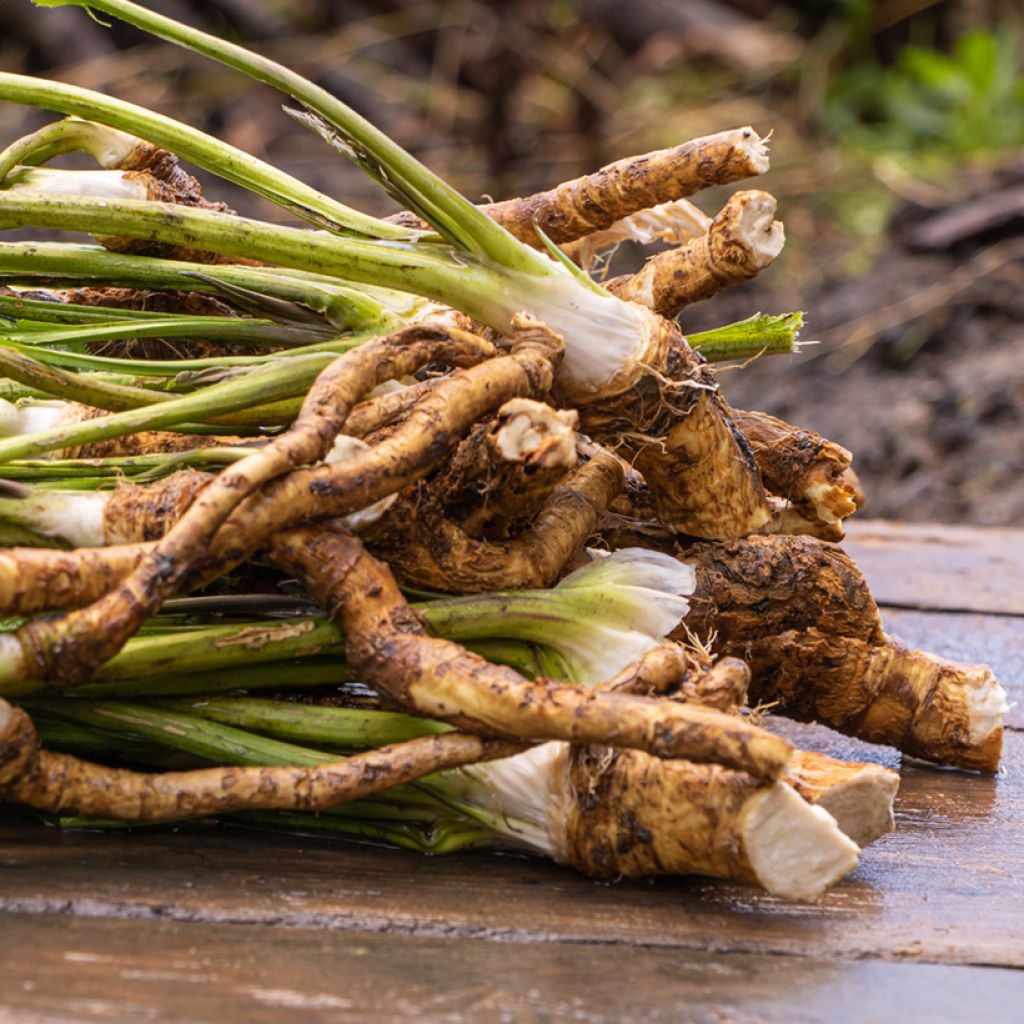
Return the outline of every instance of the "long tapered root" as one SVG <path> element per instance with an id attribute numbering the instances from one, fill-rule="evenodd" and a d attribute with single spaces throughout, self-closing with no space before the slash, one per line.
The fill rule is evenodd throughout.
<path id="1" fill-rule="evenodd" d="M 672 200 L 682 199 L 710 186 L 726 184 L 763 173 L 768 169 L 767 143 L 748 126 L 689 141 L 679 146 L 618 161 L 593 174 L 566 182 L 547 192 L 484 206 L 482 210 L 521 240 L 536 247 L 542 246 L 535 224 L 555 243 L 567 243 L 607 228 L 627 216 Z"/>
<path id="2" fill-rule="evenodd" d="M 854 482 L 847 476 L 853 458 L 849 451 L 811 431 L 806 431 L 764 413 L 732 410 L 733 419 L 749 441 L 764 483 L 769 491 L 790 503 L 810 523 L 836 524 L 854 513 L 862 499 Z"/>
<path id="3" fill-rule="evenodd" d="M 988 666 L 959 664 L 921 651 L 910 650 L 891 638 L 880 645 L 810 630 L 788 632 L 744 645 L 753 673 L 752 698 L 766 702 L 779 701 L 781 712 L 797 719 L 818 721 L 867 741 L 891 745 L 908 754 L 936 763 L 987 772 L 995 771 L 1001 754 L 1006 695 Z"/>
<path id="4" fill-rule="evenodd" d="M 608 452 L 600 452 L 550 492 L 530 526 L 513 540 L 478 540 L 450 519 L 429 486 L 395 503 L 385 520 L 368 538 L 373 550 L 387 559 L 406 582 L 453 593 L 461 593 L 550 586 L 595 529 L 605 508 L 621 487 L 623 478 L 621 462 Z"/>
<path id="5" fill-rule="evenodd" d="M 223 471 L 197 492 L 191 505 L 132 573 L 114 590 L 91 605 L 48 620 L 34 620 L 21 627 L 15 637 L 33 677 L 78 682 L 115 653 L 141 624 L 177 587 L 208 548 L 216 532 L 235 509 L 264 484 L 298 467 L 325 457 L 356 402 L 379 383 L 408 373 L 433 360 L 451 365 L 476 365 L 495 354 L 493 346 L 472 334 L 426 326 L 413 326 L 366 344 L 339 357 L 322 372 L 310 390 L 294 424 L 286 433 Z"/>
<path id="6" fill-rule="evenodd" d="M 544 679 L 527 681 L 510 669 L 489 663 L 452 642 L 428 636 L 402 596 L 386 566 L 370 556 L 354 536 L 325 526 L 316 531 L 294 530 L 275 538 L 272 557 L 303 580 L 310 592 L 323 602 L 345 632 L 347 658 L 359 677 L 409 710 L 481 732 L 513 739 L 561 739 L 579 743 L 604 743 L 647 750 L 660 757 L 682 757 L 732 766 L 764 779 L 777 776 L 788 760 L 792 745 L 742 720 L 710 709 L 669 701 L 590 691 Z"/>
<path id="7" fill-rule="evenodd" d="M 862 848 L 895 829 L 894 802 L 900 780 L 899 773 L 874 763 L 847 762 L 816 752 L 796 750 L 783 776 L 783 780 L 795 789 L 805 800 L 826 810 L 836 821 L 840 829 Z"/>
<path id="8" fill-rule="evenodd" d="M 615 279 L 607 283 L 608 289 L 622 299 L 638 302 L 666 317 L 674 317 L 686 307 L 755 276 L 773 261 L 782 250 L 785 236 L 782 224 L 774 219 L 777 204 L 772 196 L 760 191 L 737 192 L 712 222 L 706 234 L 693 239 L 682 246 L 652 256 L 640 271 L 633 275 Z"/>
<path id="9" fill-rule="evenodd" d="M 857 866 L 860 851 L 826 812 L 802 799 L 784 782 L 765 786 L 744 773 L 680 760 L 658 760 L 634 750 L 564 748 L 555 769 L 551 800 L 568 818 L 565 846 L 556 856 L 592 876 L 601 878 L 640 877 L 659 874 L 695 874 L 759 885 L 777 895 L 799 899 L 813 898 Z"/>
<path id="10" fill-rule="evenodd" d="M 181 772 L 145 773 L 97 765 L 68 755 L 37 749 L 35 732 L 26 713 L 0 700 L 0 796 L 52 814 L 69 813 L 140 823 L 257 809 L 318 811 L 368 796 L 438 771 L 516 753 L 517 746 L 459 733 L 422 737 L 312 767 L 220 767 Z"/>

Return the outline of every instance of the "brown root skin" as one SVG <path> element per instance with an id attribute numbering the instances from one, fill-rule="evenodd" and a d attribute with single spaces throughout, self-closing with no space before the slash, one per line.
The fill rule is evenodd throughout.
<path id="1" fill-rule="evenodd" d="M 370 556 L 354 536 L 326 524 L 317 530 L 291 530 L 275 538 L 271 557 L 297 575 L 345 631 L 347 659 L 360 678 L 411 711 L 484 733 L 515 739 L 561 739 L 576 743 L 599 743 L 643 749 L 660 757 L 681 757 L 724 764 L 766 779 L 777 776 L 788 760 L 791 744 L 741 720 L 712 710 L 668 701 L 590 691 L 544 679 L 528 681 L 506 667 L 493 665 L 452 642 L 428 636 L 385 565 Z"/>
<path id="2" fill-rule="evenodd" d="M 449 517 L 473 538 L 507 539 L 519 533 L 534 519 L 550 492 L 576 465 L 577 413 L 569 410 L 558 411 L 543 403 L 518 397 L 505 403 L 491 421 L 479 425 L 456 449 L 450 461 L 431 485 Z"/>
<path id="3" fill-rule="evenodd" d="M 139 541 L 153 541 L 161 539 L 185 514 L 200 493 L 215 479 L 210 473 L 188 470 L 180 470 L 163 480 L 150 484 L 126 484 L 111 492 L 103 511 L 104 543 L 109 544 L 123 544 Z"/>
<path id="4" fill-rule="evenodd" d="M 483 206 L 483 211 L 528 245 L 540 248 L 544 245 L 535 230 L 535 223 L 555 243 L 568 243 L 608 227 L 624 217 L 668 201 L 684 198 L 708 187 L 734 182 L 767 171 L 768 160 L 764 143 L 751 128 L 745 127 L 689 141 L 676 147 L 620 160 L 593 174 L 566 182 L 544 193 Z"/>
<path id="5" fill-rule="evenodd" d="M 694 394 L 692 406 L 671 428 L 662 439 L 653 441 L 637 451 L 635 464 L 648 482 L 660 523 L 673 532 L 710 539 L 741 537 L 763 530 L 771 520 L 769 504 L 750 451 L 742 435 L 735 427 L 717 393 L 700 389 Z"/>
<path id="6" fill-rule="evenodd" d="M 64 459 L 99 459 L 197 451 L 203 449 L 219 447 L 258 447 L 263 444 L 263 440 L 232 435 L 184 434 L 168 431 L 145 431 L 88 443 L 80 446 L 62 450 L 53 457 Z M 105 411 L 97 410 L 97 415 L 106 415 Z"/>
<path id="7" fill-rule="evenodd" d="M 849 451 L 811 431 L 803 430 L 765 413 L 733 410 L 734 421 L 749 441 L 767 490 L 791 503 L 804 518 L 813 523 L 834 524 L 853 514 L 862 498 L 854 479 L 846 478 L 853 458 Z"/>
<path id="8" fill-rule="evenodd" d="M 116 653 L 125 641 L 180 583 L 206 551 L 218 529 L 237 506 L 266 482 L 326 456 L 356 401 L 381 381 L 407 375 L 430 361 L 460 366 L 477 364 L 493 355 L 494 347 L 472 334 L 415 326 L 369 342 L 339 357 L 322 372 L 311 388 L 293 425 L 287 432 L 227 468 L 199 489 L 190 506 L 144 560 L 116 589 L 88 607 L 54 618 L 29 622 L 15 633 L 33 677 L 76 683 L 88 678 L 90 672 Z"/>
<path id="9" fill-rule="evenodd" d="M 827 815 L 822 816 L 784 785 L 766 786 L 742 772 L 680 760 L 656 760 L 638 751 L 592 748 L 568 748 L 554 769 L 567 779 L 567 843 L 561 859 L 593 877 L 611 879 L 669 874 L 701 875 L 763 886 L 777 895 L 800 899 L 812 898 L 857 866 L 858 850 Z"/>
<path id="10" fill-rule="evenodd" d="M 562 391 L 559 399 L 579 409 L 582 432 L 598 440 L 619 446 L 649 483 L 651 500 L 661 524 L 669 531 L 708 539 L 742 536 L 763 530 L 771 520 L 768 502 L 748 443 L 731 419 L 709 366 L 687 344 L 676 324 L 650 313 L 648 343 L 643 360 L 624 369 L 615 388 L 598 396 Z"/>
<path id="11" fill-rule="evenodd" d="M 25 712 L 0 701 L 0 796 L 54 814 L 69 812 L 130 822 L 154 822 L 244 810 L 322 810 L 421 778 L 434 772 L 517 753 L 521 747 L 456 732 L 424 737 L 311 767 L 219 767 L 182 772 L 144 773 L 93 764 L 72 756 L 37 749 L 35 732 Z"/>
<path id="12" fill-rule="evenodd" d="M 899 773 L 874 763 L 842 761 L 821 753 L 796 750 L 782 778 L 807 801 L 824 809 L 834 817 L 841 830 L 862 848 L 895 829 L 893 805 L 900 781 Z"/>
<path id="13" fill-rule="evenodd" d="M 755 276 L 778 255 L 785 240 L 782 224 L 773 220 L 776 204 L 773 197 L 759 190 L 735 193 L 713 221 L 706 234 L 693 239 L 682 246 L 654 255 L 637 274 L 613 279 L 604 286 L 621 299 L 638 302 L 668 318 L 675 317 L 686 307 Z"/>
<path id="14" fill-rule="evenodd" d="M 116 547 L 86 548 L 70 551 L 30 548 L 12 548 L 0 550 L 0 608 L 6 614 L 26 614 L 87 604 L 97 600 L 112 589 L 137 566 L 151 549 L 151 544 L 132 544 Z"/>
<path id="15" fill-rule="evenodd" d="M 404 582 L 452 593 L 462 593 L 551 586 L 596 527 L 602 513 L 623 483 L 621 462 L 608 452 L 600 452 L 549 493 L 531 526 L 512 541 L 478 541 L 449 519 L 429 485 L 419 487 L 410 495 L 398 499 L 378 526 L 369 531 L 368 541 L 375 552 L 391 564 Z"/>
<path id="16" fill-rule="evenodd" d="M 848 555 L 835 545 L 805 537 L 764 536 L 717 543 L 694 543 L 678 549 L 678 557 L 695 568 L 696 586 L 683 629 L 675 634 L 683 640 L 686 629 L 702 639 L 715 637 L 715 650 L 744 658 L 745 643 L 796 629 L 816 628 L 832 636 L 856 638 L 875 645 L 885 641 L 878 609 L 862 576 Z"/>
<path id="17" fill-rule="evenodd" d="M 869 742 L 892 745 L 906 753 L 932 762 L 991 773 L 998 767 L 1002 743 L 1001 713 L 994 716 L 981 736 L 975 700 L 996 682 L 987 666 L 958 664 L 921 651 L 910 650 L 889 637 L 881 645 L 811 629 L 788 631 L 737 645 L 753 670 L 752 700 L 780 703 L 779 711 L 798 720 L 814 720 Z"/>
<path id="18" fill-rule="evenodd" d="M 610 692 L 648 696 L 663 695 L 688 703 L 701 705 L 721 711 L 731 711 L 745 704 L 750 677 L 749 668 L 740 659 L 726 657 L 715 661 L 702 649 L 684 647 L 677 643 L 665 642 L 649 652 L 638 662 L 629 666 L 601 687 Z"/>

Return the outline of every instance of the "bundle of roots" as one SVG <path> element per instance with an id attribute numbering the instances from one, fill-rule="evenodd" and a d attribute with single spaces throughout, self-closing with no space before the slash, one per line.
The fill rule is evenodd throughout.
<path id="1" fill-rule="evenodd" d="M 730 879 L 799 899 L 817 895 L 857 866 L 860 848 L 892 829 L 896 772 L 797 749 L 774 728 L 781 715 L 809 721 L 943 765 L 991 773 L 999 762 L 1005 696 L 990 671 L 907 649 L 885 633 L 868 587 L 837 541 L 863 496 L 844 447 L 763 413 L 730 409 L 709 361 L 794 349 L 796 318 L 756 317 L 688 342 L 676 318 L 689 305 L 757 274 L 780 252 L 784 235 L 769 194 L 740 190 L 712 217 L 687 197 L 765 171 L 766 143 L 747 127 L 622 161 L 538 195 L 473 208 L 337 101 L 291 72 L 121 0 L 88 6 L 220 59 L 288 92 L 306 108 L 296 116 L 356 159 L 410 208 L 377 222 L 186 126 L 86 91 L 0 75 L 0 97 L 72 114 L 0 153 L 0 226 L 90 231 L 103 248 L 44 243 L 0 245 L 4 328 L 0 515 L 8 532 L 0 568 L 0 718 L 0 797 L 66 820 L 165 821 L 212 815 L 263 827 L 319 828 L 433 850 L 489 845 L 534 849 L 601 879 L 685 872 Z M 246 221 L 204 195 L 178 156 L 255 190 L 315 223 L 312 231 Z M 596 281 L 609 252 L 623 240 L 669 243 L 635 274 Z M 103 171 L 37 169 L 72 148 L 93 154 Z"/>

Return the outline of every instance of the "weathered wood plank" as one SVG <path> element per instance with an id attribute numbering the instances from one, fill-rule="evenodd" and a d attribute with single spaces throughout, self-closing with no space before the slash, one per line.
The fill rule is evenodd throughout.
<path id="1" fill-rule="evenodd" d="M 230 922 L 534 942 L 623 943 L 701 950 L 1024 966 L 1024 734 L 1008 735 L 1006 772 L 995 779 L 906 765 L 898 807 L 898 830 L 865 851 L 861 869 L 816 904 L 792 904 L 746 888 L 693 879 L 666 879 L 651 883 L 596 885 L 573 872 L 533 859 L 476 854 L 434 858 L 312 839 L 224 830 L 207 833 L 62 834 L 56 830 L 11 823 L 0 827 L 0 910 L 189 921 Z M 893 762 L 896 755 L 809 727 L 793 727 L 800 739 L 844 755 Z"/>
<path id="2" fill-rule="evenodd" d="M 285 1019 L 331 1024 L 415 1021 L 419 1024 L 491 1024 L 502 1021 L 640 1024 L 683 1019 L 694 1024 L 736 1022 L 856 1022 L 876 1020 L 984 1020 L 990 1024 L 1010 1024 L 1024 999 L 1024 973 L 992 968 L 820 960 L 594 946 L 524 945 L 241 926 L 129 921 L 73 920 L 37 915 L 0 915 L 0 979 L 5 1021 L 40 1024 L 61 1021 L 117 1020 L 275 1024 Z"/>
<path id="3" fill-rule="evenodd" d="M 1024 529 L 997 529 L 963 526 L 908 524 L 852 519 L 847 525 L 847 537 L 843 545 L 864 573 L 879 604 L 922 609 L 1024 615 Z"/>

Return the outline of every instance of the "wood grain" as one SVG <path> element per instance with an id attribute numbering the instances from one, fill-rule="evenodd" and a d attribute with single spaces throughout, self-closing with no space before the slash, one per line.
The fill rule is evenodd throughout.
<path id="1" fill-rule="evenodd" d="M 990 1024 L 1020 1019 L 1024 982 L 1024 966 L 1024 597 L 1024 532 L 865 523 L 853 529 L 850 547 L 880 599 L 886 629 L 909 643 L 961 661 L 988 661 L 1017 705 L 1009 719 L 1003 770 L 994 779 L 904 763 L 895 832 L 864 851 L 861 869 L 815 904 L 794 904 L 742 887 L 690 878 L 603 886 L 539 859 L 479 854 L 429 858 L 387 849 L 232 828 L 64 834 L 19 811 L 0 809 L 0 1019 L 17 1021 L 120 1020 L 277 1022 L 286 1015 L 312 1021 L 651 1021 L 744 1022 L 984 1019 Z M 814 727 L 771 717 L 771 725 L 805 747 L 900 767 L 899 754 Z"/>
<path id="2" fill-rule="evenodd" d="M 815 904 L 794 904 L 751 889 L 695 879 L 663 879 L 653 883 L 595 884 L 571 871 L 540 860 L 482 853 L 430 858 L 389 850 L 320 840 L 228 830 L 196 832 L 71 833 L 20 824 L 0 825 L 0 910 L 223 923 L 257 923 L 328 930 L 343 929 L 526 942 L 623 943 L 684 949 L 1024 966 L 1024 743 L 1024 734 L 1011 733 L 1007 772 L 996 779 L 913 766 L 904 768 L 896 832 L 865 850 L 860 870 Z M 804 743 L 846 756 L 894 763 L 896 754 L 811 727 L 792 725 L 793 735 Z"/>
<path id="3" fill-rule="evenodd" d="M 5 1005 L 4 1020 L 13 1024 L 100 1020 L 274 1024 L 287 1020 L 327 1024 L 376 1024 L 406 1019 L 421 1024 L 482 1024 L 571 1021 L 580 1024 L 639 1024 L 683 1020 L 691 1024 L 889 1021 L 896 1006 L 905 1020 L 984 1020 L 989 1024 L 1007 1024 L 1024 998 L 1024 973 L 995 969 L 870 962 L 832 962 L 795 957 L 765 957 L 596 946 L 585 949 L 562 944 L 510 946 L 486 942 L 157 921 L 92 921 L 33 915 L 0 915 L 0 985 Z"/>
<path id="4" fill-rule="evenodd" d="M 847 537 L 842 546 L 852 556 L 867 579 L 879 604 L 938 611 L 969 611 L 998 614 L 1024 615 L 1024 529 L 995 529 L 964 526 L 908 524 L 853 519 L 846 524 Z"/>

